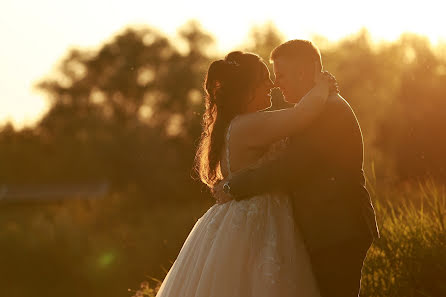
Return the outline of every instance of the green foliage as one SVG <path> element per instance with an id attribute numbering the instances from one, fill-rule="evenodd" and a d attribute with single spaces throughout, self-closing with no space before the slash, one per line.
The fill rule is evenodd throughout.
<path id="1" fill-rule="evenodd" d="M 9 128 L 0 133 L 0 162 L 2 166 L 0 177 L 1 183 L 45 183 L 108 180 L 115 190 L 121 191 L 134 186 L 152 196 L 162 199 L 177 199 L 179 192 L 199 193 L 198 186 L 189 179 L 195 151 L 194 142 L 201 132 L 200 115 L 203 109 L 203 95 L 201 86 L 204 74 L 211 58 L 208 53 L 214 40 L 193 21 L 180 28 L 176 42 L 182 45 L 182 50 L 165 36 L 151 28 L 127 28 L 115 36 L 96 51 L 72 49 L 60 63 L 57 73 L 42 80 L 36 87 L 47 94 L 52 104 L 50 109 L 35 128 L 15 132 Z"/>
<path id="2" fill-rule="evenodd" d="M 52 106 L 37 126 L 19 132 L 6 125 L 0 133 L 0 180 L 4 183 L 34 183 L 109 180 L 115 189 L 122 190 L 133 185 L 154 196 L 159 195 L 158 187 L 164 190 L 181 187 L 195 193 L 184 174 L 190 175 L 196 143 L 201 130 L 200 121 L 204 106 L 202 86 L 205 73 L 210 61 L 217 57 L 213 37 L 193 21 L 179 29 L 175 40 L 149 27 L 125 28 L 96 50 L 71 49 L 61 61 L 56 72 L 42 79 L 35 87 L 46 94 Z M 367 31 L 363 31 L 334 43 L 315 38 L 321 46 L 324 67 L 337 77 L 343 95 L 353 107 L 361 124 L 365 143 L 365 163 L 367 172 L 374 161 L 378 179 L 388 181 L 413 179 L 428 174 L 439 180 L 444 179 L 446 172 L 446 138 L 442 130 L 446 123 L 444 117 L 446 89 L 446 56 L 431 46 L 428 40 L 416 35 L 405 34 L 395 42 L 373 43 Z M 271 22 L 254 28 L 241 49 L 258 53 L 267 61 L 271 50 L 285 39 Z M 278 108 L 284 103 L 280 92 L 273 90 L 273 107 Z M 180 199 L 174 190 L 167 195 L 173 200 Z M 158 179 L 168 174 L 170 178 Z"/>
<path id="3" fill-rule="evenodd" d="M 129 292 L 144 297 L 153 295 L 175 259 L 186 237 L 196 221 L 211 205 L 210 201 L 191 197 L 187 203 L 162 203 L 154 205 L 144 197 L 135 192 L 109 195 L 103 199 L 89 201 L 77 200 L 45 205 L 4 205 L 0 210 L 0 244 L 2 248 L 0 272 L 0 296 L 18 297 L 31 295 L 40 296 L 125 296 L 127 288 L 137 288 L 140 281 L 147 279 L 139 289 Z M 395 190 L 374 189 L 378 196 L 373 196 L 382 238 L 374 243 L 368 254 L 363 270 L 362 293 L 364 297 L 376 297 L 423 296 L 438 297 L 445 296 L 444 279 L 446 264 L 446 234 L 445 230 L 446 200 L 444 186 L 427 183 Z"/>
<path id="4" fill-rule="evenodd" d="M 209 200 L 192 199 L 187 203 L 165 203 L 158 205 L 151 204 L 146 197 L 130 192 L 110 194 L 102 199 L 92 200 L 75 200 L 49 204 L 3 205 L 0 209 L 0 243 L 1 247 L 0 262 L 0 296 L 16 297 L 29 296 L 55 297 L 60 296 L 126 296 L 127 289 L 136 287 L 141 279 L 147 276 L 162 278 L 172 263 L 195 222 L 210 206 Z"/>
<path id="5" fill-rule="evenodd" d="M 335 43 L 325 43 L 321 49 L 325 68 L 334 74 L 338 80 L 342 94 L 354 109 L 360 123 L 364 137 L 366 151 L 365 155 L 367 170 L 374 160 L 379 179 L 411 179 L 428 175 L 444 181 L 446 171 L 445 164 L 446 137 L 442 130 L 446 123 L 442 112 L 446 109 L 446 86 L 444 82 L 446 78 L 446 60 L 440 49 L 435 49 L 426 38 L 407 33 L 403 35 L 396 41 L 377 44 L 372 42 L 371 38 L 365 29 L 355 35 Z"/>
<path id="6" fill-rule="evenodd" d="M 151 285 L 147 282 L 142 282 L 139 289 L 135 291 L 134 290 L 134 295 L 131 296 L 134 297 L 155 297 L 160 287 L 160 283 L 155 287 L 153 288 L 149 286 Z M 131 290 L 129 289 L 129 291 L 133 291 Z"/>
<path id="7" fill-rule="evenodd" d="M 96 50 L 73 49 L 60 61 L 57 72 L 39 81 L 37 88 L 47 94 L 52 106 L 36 127 L 16 132 L 7 125 L 0 133 L 0 180 L 4 183 L 34 183 L 108 180 L 116 190 L 124 190 L 129 186 L 135 186 L 153 196 L 165 194 L 173 200 L 182 199 L 174 189 L 183 188 L 190 194 L 198 192 L 189 182 L 196 142 L 201 130 L 200 121 L 204 106 L 202 86 L 204 76 L 210 61 L 216 57 L 213 38 L 195 22 L 189 22 L 179 30 L 175 40 L 149 27 L 125 28 Z M 446 138 L 442 130 L 446 123 L 444 115 L 446 90 L 446 56 L 435 50 L 426 39 L 410 34 L 403 35 L 398 41 L 378 44 L 373 43 L 367 31 L 363 31 L 335 43 L 325 42 L 319 37 L 325 68 L 336 75 L 343 95 L 355 110 L 362 128 L 365 144 L 365 165 L 368 172 L 373 160 L 379 180 L 405 180 L 430 175 L 437 179 L 445 179 Z M 253 28 L 242 49 L 258 53 L 267 61 L 271 50 L 285 39 L 271 22 Z M 276 89 L 273 93 L 273 107 L 280 107 L 284 100 Z"/>
<path id="8" fill-rule="evenodd" d="M 446 232 L 445 228 L 446 218 L 446 193 L 443 186 L 435 185 L 431 180 L 420 185 L 416 190 L 410 188 L 410 192 L 400 193 L 402 195 L 417 196 L 421 198 L 421 204 L 417 206 L 410 200 L 397 205 L 379 197 L 375 204 L 382 237 L 374 242 L 367 255 L 362 272 L 361 291 L 361 296 L 366 297 L 438 297 L 446 295 L 446 286 L 444 280 L 446 273 Z M 134 297 L 153 297 L 161 284 L 161 280 L 153 279 L 155 285 L 150 288 L 148 282 L 143 282 L 140 289 L 136 291 Z"/>
<path id="9" fill-rule="evenodd" d="M 445 229 L 446 199 L 444 188 L 431 182 L 422 183 L 417 192 L 410 192 L 409 195 L 417 195 L 421 198 L 420 205 L 416 206 L 412 200 L 405 201 L 399 205 L 393 205 L 389 200 L 377 202 L 377 214 L 380 221 L 382 238 L 374 243 L 373 248 L 369 251 L 363 270 L 362 288 L 363 296 L 378 297 L 384 296 L 388 297 L 397 296 L 418 297 L 433 296 L 446 296 L 446 286 L 444 280 L 446 273 L 446 233 Z"/>
<path id="10" fill-rule="evenodd" d="M 202 82 L 210 61 L 216 58 L 213 37 L 193 21 L 180 28 L 174 40 L 150 27 L 126 28 L 95 50 L 72 49 L 60 62 L 56 73 L 42 79 L 36 86 L 49 97 L 51 107 L 37 126 L 18 131 L 9 125 L 0 130 L 0 184 L 17 184 L 67 183 L 104 180 L 111 184 L 112 193 L 102 200 L 61 202 L 53 204 L 0 205 L 0 296 L 87 296 L 122 296 L 127 288 L 135 288 L 145 276 L 162 279 L 195 221 L 213 203 L 204 187 L 191 178 L 196 141 L 201 131 L 200 123 L 203 106 Z M 432 47 L 427 40 L 415 35 L 403 35 L 398 41 L 374 44 L 365 30 L 357 34 L 334 43 L 320 41 L 325 68 L 336 75 L 343 95 L 355 110 L 362 128 L 365 142 L 365 170 L 376 177 L 373 191 L 383 236 L 371 249 L 364 270 L 363 296 L 446 296 L 439 277 L 445 275 L 444 190 L 425 184 L 418 188 L 401 186 L 406 180 L 410 186 L 414 180 L 430 175 L 435 180 L 445 180 L 446 138 L 442 130 L 446 123 L 444 115 L 446 90 L 446 55 Z M 270 50 L 284 39 L 272 23 L 253 29 L 242 49 L 259 53 L 267 62 Z M 137 294 L 153 295 L 156 282 L 149 287 L 145 284 Z M 272 103 L 279 108 L 282 98 L 277 92 Z"/>

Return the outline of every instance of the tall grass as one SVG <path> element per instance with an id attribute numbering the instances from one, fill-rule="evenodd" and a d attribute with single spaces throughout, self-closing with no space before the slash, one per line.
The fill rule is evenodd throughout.
<path id="1" fill-rule="evenodd" d="M 446 236 L 445 227 L 446 203 L 444 186 L 437 185 L 431 180 L 417 184 L 418 188 L 409 187 L 400 195 L 407 198 L 398 197 L 398 202 L 390 202 L 392 197 L 385 199 L 376 199 L 376 210 L 381 229 L 381 239 L 376 241 L 368 253 L 363 270 L 362 287 L 362 295 L 370 297 L 417 297 L 439 297 L 446 296 Z"/>
<path id="2" fill-rule="evenodd" d="M 446 205 L 445 187 L 429 180 L 415 185 L 407 186 L 400 190 L 398 197 L 390 197 L 399 191 L 376 189 L 372 180 L 370 186 L 381 233 L 381 238 L 375 241 L 368 253 L 362 272 L 361 297 L 446 297 L 446 236 L 445 227 Z M 139 289 L 132 291 L 134 297 L 154 297 L 160 285 L 160 281 L 156 282 L 151 286 L 145 280 Z"/>
<path id="3" fill-rule="evenodd" d="M 20 204 L 0 205 L 0 296 L 11 297 L 36 296 L 48 297 L 65 296 L 63 297 L 98 296 L 119 297 L 128 295 L 127 288 L 134 288 L 146 275 L 161 278 L 172 263 L 183 242 L 195 221 L 209 206 L 209 201 L 202 199 L 193 199 L 188 203 L 151 203 L 152 199 L 132 193 L 110 194 L 102 199 L 89 201 L 83 200 L 76 200 L 45 204 Z"/>
<path id="4" fill-rule="evenodd" d="M 187 235 L 198 218 L 212 205 L 210 200 L 199 198 L 190 199 L 187 203 L 152 203 L 143 194 L 140 198 L 134 192 L 109 195 L 103 199 L 90 201 L 78 200 L 43 205 L 39 204 L 21 205 L 0 205 L 0 296 L 16 297 L 27 296 L 64 297 L 91 296 L 154 296 L 160 283 L 175 259 Z M 430 181 L 392 189 L 374 186 L 373 181 L 369 183 L 382 236 L 380 240 L 375 241 L 369 252 L 363 270 L 362 297 L 446 297 L 446 239 L 445 224 L 446 198 L 445 187 Z"/>

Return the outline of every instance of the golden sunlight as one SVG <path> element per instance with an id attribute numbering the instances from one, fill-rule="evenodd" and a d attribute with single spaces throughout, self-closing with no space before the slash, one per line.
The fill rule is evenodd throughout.
<path id="1" fill-rule="evenodd" d="M 134 24 L 146 24 L 157 28 L 172 36 L 178 27 L 191 19 L 197 19 L 205 29 L 215 36 L 218 50 L 225 52 L 243 43 L 251 27 L 271 20 L 288 39 L 297 38 L 311 39 L 313 35 L 323 36 L 332 42 L 362 29 L 367 28 L 375 40 L 393 40 L 408 31 L 427 36 L 434 44 L 446 40 L 445 19 L 440 13 L 444 11 L 441 1 L 428 0 L 423 2 L 378 0 L 372 2 L 343 0 L 335 1 L 319 1 L 291 2 L 282 0 L 249 2 L 230 0 L 218 6 L 211 6 L 205 0 L 187 1 L 166 1 L 156 2 L 131 0 L 126 2 L 81 0 L 61 3 L 54 0 L 48 0 L 36 2 L 23 1 L 3 1 L 0 5 L 0 33 L 3 39 L 2 54 L 0 58 L 0 124 L 11 120 L 15 126 L 31 125 L 47 110 L 48 104 L 44 98 L 32 90 L 33 83 L 53 71 L 52 67 L 61 59 L 70 47 L 97 47 L 124 27 Z M 142 73 L 141 80 L 151 79 L 151 73 Z"/>

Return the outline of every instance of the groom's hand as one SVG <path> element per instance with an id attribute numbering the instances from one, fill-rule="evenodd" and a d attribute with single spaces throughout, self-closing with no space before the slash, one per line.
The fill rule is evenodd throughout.
<path id="1" fill-rule="evenodd" d="M 211 190 L 211 192 L 215 199 L 217 204 L 223 204 L 230 201 L 234 199 L 231 195 L 224 192 L 223 187 L 223 186 L 227 180 L 225 179 L 216 184 Z"/>

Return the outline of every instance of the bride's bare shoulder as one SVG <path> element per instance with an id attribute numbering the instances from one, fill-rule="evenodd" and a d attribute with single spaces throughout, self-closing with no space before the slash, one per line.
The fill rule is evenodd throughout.
<path id="1" fill-rule="evenodd" d="M 254 132 L 258 128 L 262 126 L 267 118 L 273 114 L 271 113 L 277 111 L 264 110 L 260 111 L 243 114 L 237 115 L 232 121 L 231 134 L 236 133 L 242 132 L 246 138 L 246 133 L 250 131 Z"/>

